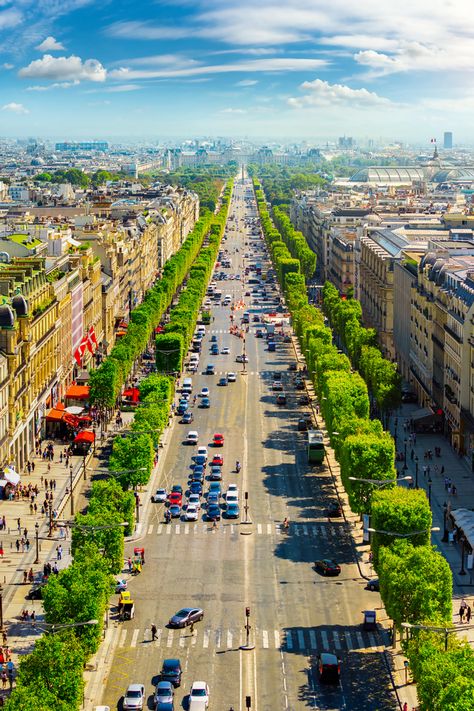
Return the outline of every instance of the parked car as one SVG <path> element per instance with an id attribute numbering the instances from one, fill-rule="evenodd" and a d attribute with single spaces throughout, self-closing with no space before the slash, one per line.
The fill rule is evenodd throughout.
<path id="1" fill-rule="evenodd" d="M 144 706 L 145 696 L 145 689 L 143 685 L 139 684 L 130 684 L 127 688 L 124 696 L 123 705 L 123 709 L 126 711 L 131 711 L 142 710 Z"/>
<path id="2" fill-rule="evenodd" d="M 286 405 L 287 402 L 286 395 L 282 393 L 281 393 L 277 395 L 276 400 L 276 404 L 280 406 L 285 405 Z"/>
<path id="3" fill-rule="evenodd" d="M 152 502 L 157 503 L 163 503 L 167 501 L 167 494 L 166 489 L 162 488 L 158 488 L 154 494 L 151 497 Z"/>
<path id="4" fill-rule="evenodd" d="M 188 704 L 188 711 L 205 711 L 209 705 L 209 690 L 207 684 L 203 681 L 195 681 L 192 685 L 190 690 Z"/>
<path id="5" fill-rule="evenodd" d="M 371 591 L 375 591 L 379 592 L 380 590 L 379 579 L 377 578 L 373 578 L 367 582 L 366 589 L 367 589 Z"/>

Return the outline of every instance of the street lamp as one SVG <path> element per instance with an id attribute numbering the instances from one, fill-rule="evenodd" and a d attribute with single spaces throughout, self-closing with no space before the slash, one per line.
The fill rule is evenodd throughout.
<path id="1" fill-rule="evenodd" d="M 74 510 L 73 489 L 73 466 L 71 463 L 70 468 L 70 511 L 72 517 L 74 514 Z"/>
<path id="2" fill-rule="evenodd" d="M 404 462 L 403 469 L 405 472 L 408 468 L 407 459 L 407 445 L 408 441 L 406 437 L 405 436 L 404 443 Z"/>
<path id="3" fill-rule="evenodd" d="M 418 470 L 419 458 L 416 454 L 414 458 L 415 464 L 415 488 L 418 489 Z"/>
<path id="4" fill-rule="evenodd" d="M 462 536 L 460 541 L 462 546 L 461 551 L 461 570 L 459 571 L 459 575 L 466 575 L 466 571 L 464 566 L 465 556 L 465 544 L 466 540 L 465 536 Z"/>
<path id="5" fill-rule="evenodd" d="M 35 539 L 36 553 L 36 557 L 34 563 L 34 564 L 38 564 L 39 562 L 39 524 L 37 521 L 35 524 Z"/>
<path id="6" fill-rule="evenodd" d="M 439 532 L 441 528 L 437 527 L 431 527 L 426 529 L 418 530 L 405 533 L 382 530 L 371 528 L 366 529 L 370 532 L 374 533 L 402 538 L 408 538 L 428 532 Z"/>
<path id="7" fill-rule="evenodd" d="M 48 634 L 54 634 L 63 630 L 64 629 L 98 624 L 98 619 L 93 619 L 83 622 L 79 622 L 59 625 L 50 623 L 42 622 L 39 625 L 35 620 L 32 624 L 33 627 Z"/>
<path id="8" fill-rule="evenodd" d="M 367 479 L 363 478 L 349 477 L 349 480 L 354 481 L 371 484 L 379 488 L 388 485 L 395 484 L 400 481 L 410 481 L 413 479 L 409 474 L 405 476 L 401 477 L 396 480 L 392 479 L 377 480 Z"/>
<path id="9" fill-rule="evenodd" d="M 447 520 L 448 506 L 446 502 L 444 502 L 443 507 L 443 533 L 442 542 L 448 542 L 449 538 L 448 535 L 447 524 Z"/>
<path id="10" fill-rule="evenodd" d="M 426 630 L 430 632 L 435 632 L 444 634 L 445 638 L 445 643 L 444 647 L 446 653 L 448 649 L 448 635 L 457 632 L 457 629 L 454 627 L 441 627 L 431 626 L 420 624 L 414 624 L 407 622 L 402 622 L 401 626 L 406 629 L 419 629 Z M 469 625 L 463 629 L 470 629 L 474 628 L 474 625 Z"/>

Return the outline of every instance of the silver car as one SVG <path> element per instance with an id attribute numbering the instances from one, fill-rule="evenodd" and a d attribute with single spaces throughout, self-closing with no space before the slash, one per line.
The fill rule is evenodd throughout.
<path id="1" fill-rule="evenodd" d="M 123 702 L 123 709 L 126 711 L 134 711 L 138 710 L 140 711 L 143 709 L 145 697 L 145 689 L 143 685 L 139 684 L 130 684 L 126 690 Z"/>

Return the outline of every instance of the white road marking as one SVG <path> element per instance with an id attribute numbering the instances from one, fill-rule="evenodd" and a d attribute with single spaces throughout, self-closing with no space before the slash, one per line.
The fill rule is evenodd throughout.
<path id="1" fill-rule="evenodd" d="M 353 645 L 351 636 L 349 631 L 347 630 L 344 631 L 346 642 L 347 647 L 349 650 L 353 649 Z"/>
<path id="2" fill-rule="evenodd" d="M 220 648 L 221 642 L 221 630 L 219 629 L 217 629 L 215 635 L 215 644 L 217 648 Z"/>
<path id="3" fill-rule="evenodd" d="M 309 632 L 310 648 L 313 649 L 317 649 L 317 644 L 315 631 L 312 629 L 310 629 Z"/>
<path id="4" fill-rule="evenodd" d="M 281 644 L 281 637 L 280 632 L 279 630 L 275 630 L 274 633 L 275 648 L 280 650 Z"/>
<path id="5" fill-rule="evenodd" d="M 168 524 L 166 530 L 167 535 L 170 535 L 171 533 L 171 526 L 172 525 Z"/>
<path id="6" fill-rule="evenodd" d="M 184 527 L 184 532 L 185 534 L 189 534 L 189 524 L 185 524 Z"/>
<path id="7" fill-rule="evenodd" d="M 305 642 L 304 637 L 303 630 L 297 630 L 298 645 L 300 649 L 304 649 L 305 647 Z"/>
<path id="8" fill-rule="evenodd" d="M 328 636 L 326 631 L 322 630 L 321 632 L 322 644 L 324 650 L 329 650 L 330 647 L 329 646 Z"/>
<path id="9" fill-rule="evenodd" d="M 229 630 L 227 630 L 227 648 L 230 649 L 232 648 L 232 640 L 233 642 L 232 632 Z"/>
<path id="10" fill-rule="evenodd" d="M 308 536 L 308 527 L 305 525 L 302 526 L 304 535 Z"/>
<path id="11" fill-rule="evenodd" d="M 321 529 L 321 534 L 323 538 L 327 539 L 327 531 L 325 526 L 322 526 Z"/>
<path id="12" fill-rule="evenodd" d="M 178 524 L 176 524 L 176 534 L 180 534 L 180 525 Z"/>
<path id="13" fill-rule="evenodd" d="M 339 650 L 341 649 L 341 646 L 338 633 L 337 631 L 333 631 L 333 635 L 334 643 L 335 648 Z"/>
<path id="14" fill-rule="evenodd" d="M 356 634 L 357 642 L 359 646 L 359 648 L 365 648 L 365 645 L 363 637 L 360 631 L 356 631 Z"/>
<path id="15" fill-rule="evenodd" d="M 293 648 L 293 641 L 291 631 L 287 630 L 286 633 L 286 647 L 288 650 L 292 650 Z"/>
<path id="16" fill-rule="evenodd" d="M 281 535 L 281 526 L 278 524 L 277 523 L 275 531 L 276 535 Z"/>
<path id="17" fill-rule="evenodd" d="M 163 629 L 157 629 L 156 635 L 155 646 L 159 646 L 161 642 L 162 630 Z"/>
<path id="18" fill-rule="evenodd" d="M 300 536 L 301 532 L 301 530 L 299 526 L 293 526 L 293 531 L 296 536 Z"/>
<path id="19" fill-rule="evenodd" d="M 271 524 L 267 524 L 267 534 L 271 535 L 272 533 L 272 526 Z"/>
<path id="20" fill-rule="evenodd" d="M 265 649 L 269 647 L 268 631 L 264 630 L 262 632 L 262 644 Z"/>
<path id="21" fill-rule="evenodd" d="M 209 640 L 210 632 L 209 630 L 205 630 L 204 632 L 203 641 L 203 648 L 208 648 L 209 644 Z"/>
<path id="22" fill-rule="evenodd" d="M 139 633 L 140 631 L 139 629 L 135 629 L 133 632 L 132 637 L 131 644 L 130 642 L 130 647 L 136 647 Z"/>
<path id="23" fill-rule="evenodd" d="M 167 645 L 168 648 L 172 646 L 173 640 L 173 630 L 171 630 L 168 632 Z"/>
<path id="24" fill-rule="evenodd" d="M 262 524 L 257 524 L 257 532 L 258 534 L 262 534 Z"/>
<path id="25" fill-rule="evenodd" d="M 148 531 L 148 535 L 152 535 L 151 534 L 153 530 L 153 524 L 151 524 L 150 526 L 149 524 Z"/>
<path id="26" fill-rule="evenodd" d="M 180 634 L 179 641 L 179 645 L 180 647 L 184 647 L 185 641 L 186 636 L 184 632 Z"/>
<path id="27" fill-rule="evenodd" d="M 157 535 L 160 535 L 162 533 L 163 525 L 164 524 L 159 524 L 157 528 Z"/>
<path id="28" fill-rule="evenodd" d="M 125 641 L 127 635 L 127 631 L 128 630 L 124 629 L 121 631 L 120 638 L 118 645 L 120 647 L 124 647 Z"/>

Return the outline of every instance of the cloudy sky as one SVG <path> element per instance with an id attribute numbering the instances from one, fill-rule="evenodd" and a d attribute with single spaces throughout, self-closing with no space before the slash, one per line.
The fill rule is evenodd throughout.
<path id="1" fill-rule="evenodd" d="M 443 130 L 454 130 L 456 142 L 471 143 L 474 114 L 474 17 L 469 0 L 299 0 L 65 0 L 0 0 L 0 136 L 42 135 L 57 138 L 168 138 L 203 135 L 319 141 L 342 135 L 406 140 L 428 144 L 431 137 L 441 138 Z"/>

